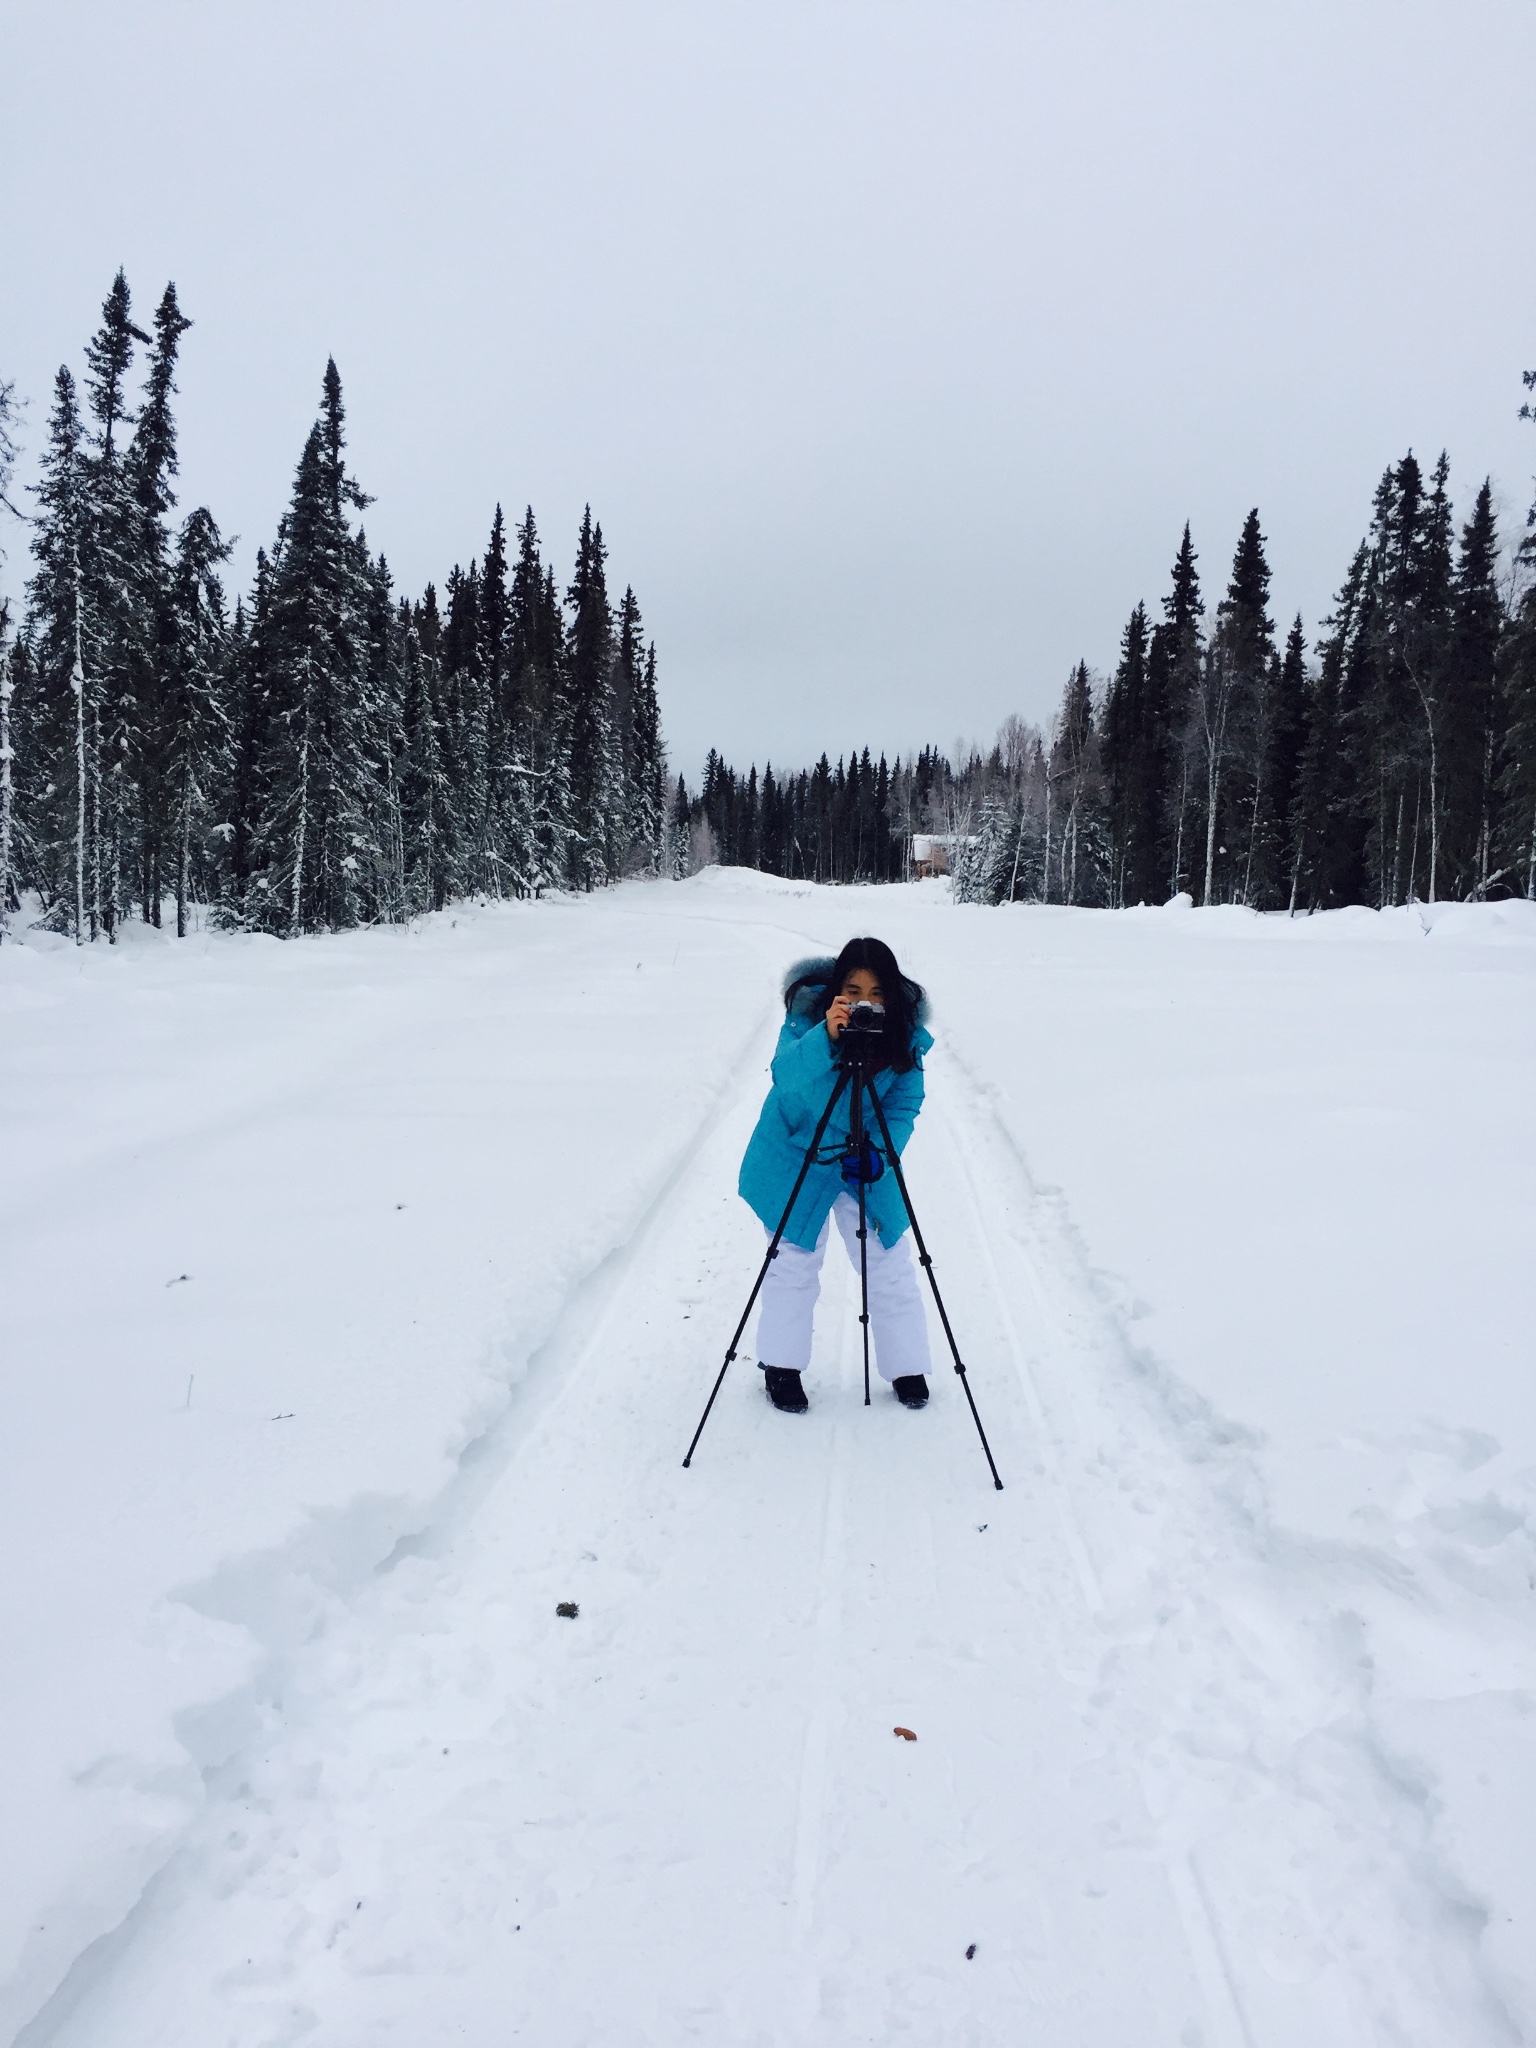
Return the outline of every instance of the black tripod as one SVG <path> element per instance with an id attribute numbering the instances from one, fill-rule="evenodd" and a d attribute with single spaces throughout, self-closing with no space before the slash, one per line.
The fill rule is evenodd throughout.
<path id="1" fill-rule="evenodd" d="M 819 1159 L 823 1137 L 845 1088 L 850 1090 L 850 1145 L 840 1156 L 857 1159 L 861 1304 L 865 1406 L 870 1402 L 868 1285 L 866 1241 L 866 1188 L 878 1171 L 875 1149 L 866 1136 L 864 1117 L 865 1096 L 873 1109 L 883 1145 L 884 1158 L 893 1171 L 950 1350 L 997 1491 L 1003 1488 L 976 1406 L 908 1190 L 897 1149 L 893 1143 L 869 1063 L 872 1034 L 845 1024 L 839 1045 L 839 1069 L 833 1088 L 808 1146 L 790 1194 L 740 1318 L 682 1465 L 688 1468 L 728 1369 L 734 1360 L 749 1317 L 760 1292 L 810 1168 Z"/>

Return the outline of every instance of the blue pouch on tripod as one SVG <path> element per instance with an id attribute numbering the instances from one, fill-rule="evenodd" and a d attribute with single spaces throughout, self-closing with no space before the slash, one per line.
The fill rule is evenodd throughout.
<path id="1" fill-rule="evenodd" d="M 878 1181 L 885 1171 L 885 1160 L 867 1137 L 860 1148 L 848 1151 L 841 1159 L 841 1173 L 845 1189 L 855 1195 L 861 1183 L 868 1185 Z"/>

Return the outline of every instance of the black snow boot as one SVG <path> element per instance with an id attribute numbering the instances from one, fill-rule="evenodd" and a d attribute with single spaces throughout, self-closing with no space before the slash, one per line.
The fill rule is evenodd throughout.
<path id="1" fill-rule="evenodd" d="M 799 1371 L 763 1366 L 768 1398 L 776 1409 L 790 1413 L 805 1413 L 809 1406 Z"/>
<path id="2" fill-rule="evenodd" d="M 891 1384 L 898 1399 L 903 1406 L 912 1409 L 919 1409 L 926 1405 L 930 1393 L 924 1375 L 906 1375 L 895 1378 Z"/>

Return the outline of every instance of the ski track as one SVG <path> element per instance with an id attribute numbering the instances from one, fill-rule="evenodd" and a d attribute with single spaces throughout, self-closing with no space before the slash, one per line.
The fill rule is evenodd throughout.
<path id="1" fill-rule="evenodd" d="M 734 1192 L 734 1166 L 761 1093 L 761 1024 L 632 1235 L 574 1293 L 502 1417 L 472 1445 L 418 1533 L 361 1570 L 299 1552 L 231 1568 L 193 1604 L 256 1629 L 268 1656 L 251 1687 L 186 1725 L 208 1787 L 204 1814 L 121 1928 L 88 1950 L 16 2048 L 271 2048 L 307 2040 L 593 2044 L 979 2044 L 1038 2038 L 1070 2048 L 1283 2048 L 1517 2040 L 1477 1959 L 1478 1912 L 1434 1866 L 1424 1796 L 1375 1740 L 1358 1643 L 1277 1570 L 1244 1440 L 1134 1348 L 1057 1195 L 1035 1188 L 981 1080 L 941 1050 L 911 1158 L 912 1190 L 1006 1489 L 996 1495 L 935 1321 L 934 1401 L 920 1418 L 897 1409 L 882 1381 L 863 1410 L 854 1287 L 832 1246 L 807 1418 L 773 1415 L 745 1346 L 686 1473 L 679 1463 L 763 1245 Z"/>

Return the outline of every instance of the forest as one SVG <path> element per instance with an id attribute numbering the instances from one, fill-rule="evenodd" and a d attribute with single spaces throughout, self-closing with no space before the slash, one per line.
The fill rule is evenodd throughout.
<path id="1" fill-rule="evenodd" d="M 667 792 L 654 659 L 632 588 L 610 602 L 602 528 L 585 514 L 571 583 L 562 595 L 529 511 L 510 536 L 498 505 L 483 556 L 413 599 L 395 595 L 384 555 L 372 553 L 359 517 L 370 501 L 348 465 L 341 378 L 328 361 L 318 415 L 299 456 L 291 500 L 271 547 L 258 552 L 253 588 L 229 605 L 221 572 L 230 550 L 206 506 L 173 525 L 178 458 L 173 402 L 178 351 L 189 325 L 169 284 L 146 331 L 134 323 L 128 282 L 118 273 L 87 351 L 82 384 L 63 366 L 55 382 L 30 537 L 34 566 L 18 631 L 0 616 L 0 912 L 33 897 L 47 926 L 82 940 L 115 939 L 129 917 L 159 925 L 171 908 L 182 936 L 197 905 L 221 925 L 287 935 L 405 919 L 467 895 L 524 896 L 552 887 L 586 889 L 660 867 Z M 0 457 L 14 462 L 17 404 L 5 386 Z M 138 351 L 146 352 L 141 388 L 131 383 Z"/>
<path id="2" fill-rule="evenodd" d="M 1488 481 L 1457 532 L 1444 454 L 1428 474 L 1411 451 L 1382 475 L 1368 527 L 1311 649 L 1299 616 L 1281 638 L 1270 615 L 1270 570 L 1258 510 L 1244 520 L 1224 592 L 1209 611 L 1187 525 L 1157 615 L 1138 602 L 1125 625 L 1113 674 L 1099 680 L 1079 661 L 1047 731 L 1010 717 L 989 753 L 972 748 L 953 761 L 932 748 L 893 764 L 863 748 L 800 773 L 738 772 L 711 753 L 699 793 L 673 792 L 674 839 L 689 828 L 694 860 L 710 858 L 816 880 L 879 882 L 906 874 L 912 834 L 939 834 L 959 900 L 1124 906 L 1173 898 L 1296 912 L 1341 906 L 1536 895 L 1536 506 L 1511 564 L 1504 558 Z"/>
<path id="3" fill-rule="evenodd" d="M 1224 592 L 1210 605 L 1187 524 L 1160 604 L 1134 606 L 1107 678 L 1078 661 L 1046 730 L 1011 716 L 992 745 L 889 759 L 862 745 L 807 768 L 739 772 L 711 751 L 698 791 L 667 777 L 655 659 L 632 587 L 610 600 L 603 533 L 587 509 L 565 591 L 544 556 L 531 507 L 511 535 L 497 506 L 483 555 L 413 598 L 398 595 L 360 520 L 370 501 L 349 467 L 341 379 L 330 361 L 285 516 L 231 608 L 222 575 L 230 550 L 207 507 L 176 513 L 175 372 L 187 321 L 169 284 L 144 331 L 119 272 L 77 378 L 59 368 L 29 525 L 33 569 L 18 620 L 0 603 L 0 923 L 23 907 L 76 940 L 114 939 L 129 917 L 187 932 L 199 911 L 221 926 L 286 935 L 402 920 L 468 896 L 519 897 L 725 863 L 819 881 L 885 883 L 911 874 L 913 834 L 937 835 L 959 900 L 1122 906 L 1175 897 L 1274 911 L 1536 894 L 1536 506 L 1517 547 L 1505 550 L 1487 480 L 1457 527 L 1445 454 L 1427 472 L 1410 450 L 1380 478 L 1366 531 L 1311 645 L 1299 616 L 1282 635 L 1270 615 L 1271 572 L 1257 508 L 1241 526 Z M 18 411 L 12 386 L 0 383 L 0 506 L 15 462 Z"/>

